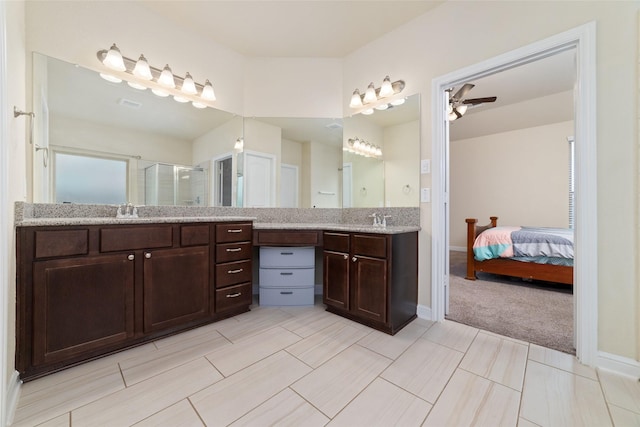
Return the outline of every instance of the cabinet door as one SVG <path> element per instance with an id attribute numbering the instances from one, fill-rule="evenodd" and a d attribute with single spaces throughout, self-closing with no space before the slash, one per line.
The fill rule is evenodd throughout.
<path id="1" fill-rule="evenodd" d="M 144 252 L 144 331 L 146 333 L 181 325 L 187 322 L 208 317 L 211 291 L 209 272 L 209 250 L 208 246 L 147 251 Z"/>
<path id="2" fill-rule="evenodd" d="M 345 253 L 334 252 L 328 251 L 324 251 L 323 256 L 323 285 L 324 289 L 323 296 L 323 302 L 328 305 L 347 310 L 349 309 L 349 255 Z"/>
<path id="3" fill-rule="evenodd" d="M 80 357 L 88 353 L 108 347 L 114 347 L 134 335 L 134 265 L 132 253 L 34 262 L 33 273 L 33 365 L 39 365 L 52 363 Z"/>
<path id="4" fill-rule="evenodd" d="M 360 256 L 354 256 L 352 259 L 351 296 L 351 312 L 360 316 L 385 323 L 387 320 L 387 297 L 388 293 L 387 282 L 387 260 Z"/>

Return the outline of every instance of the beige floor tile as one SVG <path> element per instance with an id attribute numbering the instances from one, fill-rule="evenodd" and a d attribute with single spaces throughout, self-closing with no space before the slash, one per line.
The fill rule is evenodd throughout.
<path id="1" fill-rule="evenodd" d="M 555 350 L 539 346 L 534 344 L 530 344 L 528 359 L 560 369 L 595 380 L 597 380 L 597 375 L 595 369 L 586 365 L 581 364 L 576 358 L 575 356 Z"/>
<path id="2" fill-rule="evenodd" d="M 517 391 L 468 372 L 458 368 L 452 377 L 449 383 L 427 417 L 424 427 L 437 426 L 489 426 L 493 427 L 506 426 L 515 426 L 518 420 L 518 410 L 520 395 Z"/>
<path id="3" fill-rule="evenodd" d="M 379 331 L 374 331 L 359 341 L 358 344 L 386 357 L 394 360 L 398 357 L 412 344 L 425 333 L 428 327 L 417 322 L 412 322 L 393 336 Z"/>
<path id="4" fill-rule="evenodd" d="M 358 345 L 353 345 L 342 352 L 291 386 L 292 389 L 329 417 L 333 417 L 370 383 L 390 364 L 391 360 Z"/>
<path id="5" fill-rule="evenodd" d="M 426 339 L 461 352 L 465 352 L 469 347 L 479 330 L 476 328 L 450 321 L 445 321 L 434 324 L 422 337 Z"/>
<path id="6" fill-rule="evenodd" d="M 72 411 L 72 427 L 89 426 L 110 426 L 131 425 L 144 419 L 180 401 L 202 389 L 222 379 L 222 377 L 206 359 L 200 358 L 153 377 L 147 380 L 112 394 L 102 399 Z"/>
<path id="7" fill-rule="evenodd" d="M 613 420 L 614 425 L 617 427 L 636 427 L 640 426 L 640 414 L 619 407 L 614 405 L 609 405 L 610 412 Z"/>
<path id="8" fill-rule="evenodd" d="M 236 420 L 274 396 L 294 382 L 311 371 L 309 367 L 286 352 L 281 351 L 258 362 L 235 374 L 230 376 L 215 384 L 202 390 L 190 397 L 190 400 L 207 426 L 227 425 Z"/>
<path id="9" fill-rule="evenodd" d="M 530 360 L 527 365 L 521 405 L 520 416 L 530 421 L 543 426 L 575 426 L 579 425 L 604 427 L 612 425 L 599 382 Z"/>
<path id="10" fill-rule="evenodd" d="M 602 369 L 598 371 L 598 376 L 602 385 L 607 402 L 617 406 L 631 411 L 636 413 L 640 413 L 640 381 L 636 378 L 616 374 L 606 370 Z"/>
<path id="11" fill-rule="evenodd" d="M 220 348 L 211 353 L 207 354 L 207 359 L 226 377 L 283 349 L 300 340 L 301 337 L 289 331 L 278 326 L 248 338 L 238 341 L 232 345 Z"/>
<path id="12" fill-rule="evenodd" d="M 236 322 L 227 322 L 223 324 L 219 324 L 217 328 L 218 332 L 228 339 L 233 342 L 252 336 L 278 325 L 280 323 L 290 319 L 293 316 L 278 309 L 269 308 L 271 309 L 258 309 L 236 316 Z"/>
<path id="13" fill-rule="evenodd" d="M 281 324 L 282 327 L 302 337 L 307 337 L 341 320 L 342 318 L 334 314 L 324 311 L 310 310 L 307 315 L 297 314 L 292 319 Z"/>
<path id="14" fill-rule="evenodd" d="M 190 346 L 195 345 L 200 341 L 209 340 L 213 335 L 217 336 L 221 336 L 217 330 L 219 323 L 210 323 L 212 324 L 205 325 L 195 329 L 190 330 L 154 341 L 154 345 L 159 349 L 169 346 L 180 345 Z"/>
<path id="15" fill-rule="evenodd" d="M 196 339 L 186 340 L 167 346 L 163 346 L 154 354 L 146 354 L 135 358 L 131 358 L 120 363 L 123 377 L 128 387 L 159 374 L 204 356 L 209 353 L 223 347 L 230 347 L 231 345 L 227 339 L 223 337 L 215 331 L 205 336 L 201 336 Z"/>
<path id="16" fill-rule="evenodd" d="M 504 339 L 496 335 L 491 335 L 480 332 L 476 337 L 460 364 L 460 368 L 519 391 L 522 391 L 522 387 L 527 357 L 528 346 Z"/>
<path id="17" fill-rule="evenodd" d="M 59 416 L 55 418 L 40 424 L 39 423 L 37 427 L 69 427 L 70 425 L 70 413 L 66 413 L 64 414 Z"/>
<path id="18" fill-rule="evenodd" d="M 485 334 L 490 335 L 497 337 L 517 343 L 528 346 L 529 344 L 528 342 L 514 338 L 505 336 L 495 333 L 488 331 L 481 330 L 481 332 Z"/>
<path id="19" fill-rule="evenodd" d="M 80 369 L 84 375 L 71 375 L 66 371 L 54 374 L 44 378 L 47 388 L 35 383 L 41 380 L 26 383 L 23 387 L 31 389 L 29 393 L 21 396 L 14 418 L 14 426 L 33 426 L 105 397 L 114 392 L 124 389 L 124 383 L 119 369 L 116 364 L 112 364 L 88 372 L 84 366 Z M 59 380 L 53 382 L 52 377 Z"/>
<path id="20" fill-rule="evenodd" d="M 541 427 L 536 424 L 529 421 L 523 418 L 519 418 L 518 421 L 517 427 Z"/>
<path id="21" fill-rule="evenodd" d="M 394 362 L 382 373 L 381 377 L 429 402 L 434 404 L 460 362 L 464 354 L 433 342 L 420 338 L 411 346 Z"/>
<path id="22" fill-rule="evenodd" d="M 342 426 L 346 427 L 359 426 L 389 426 L 393 425 L 402 426 L 420 426 L 425 419 L 430 410 L 432 405 L 382 379 L 378 378 L 372 383 L 339 413 L 328 425 L 333 427 Z"/>
<path id="23" fill-rule="evenodd" d="M 188 400 L 185 399 L 149 417 L 134 425 L 134 427 L 163 427 L 167 426 L 176 427 L 204 427 L 204 424 Z"/>
<path id="24" fill-rule="evenodd" d="M 229 426 L 234 427 L 266 426 L 293 427 L 301 426 L 308 427 L 320 427 L 326 425 L 329 419 L 288 387 L 253 410 Z"/>
<path id="25" fill-rule="evenodd" d="M 371 330 L 366 330 L 345 322 L 337 322 L 292 345 L 286 349 L 289 353 L 301 360 L 315 369 L 371 332 Z"/>

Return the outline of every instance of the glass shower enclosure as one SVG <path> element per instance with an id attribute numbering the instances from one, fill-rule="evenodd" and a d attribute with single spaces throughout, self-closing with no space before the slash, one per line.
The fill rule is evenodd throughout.
<path id="1" fill-rule="evenodd" d="M 187 206 L 207 206 L 207 170 L 197 167 L 188 167 L 158 163 L 145 168 L 145 204 L 153 206 L 164 205 Z"/>

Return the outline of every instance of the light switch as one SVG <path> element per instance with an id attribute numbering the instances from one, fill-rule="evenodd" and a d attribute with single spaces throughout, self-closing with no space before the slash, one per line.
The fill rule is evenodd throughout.
<path id="1" fill-rule="evenodd" d="M 421 188 L 420 194 L 421 196 L 421 202 L 424 203 L 430 203 L 430 188 Z"/>
<path id="2" fill-rule="evenodd" d="M 430 159 L 422 159 L 421 162 L 421 174 L 429 174 L 430 172 Z"/>

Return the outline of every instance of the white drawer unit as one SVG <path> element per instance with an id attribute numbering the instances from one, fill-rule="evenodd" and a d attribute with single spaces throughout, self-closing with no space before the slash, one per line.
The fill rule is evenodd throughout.
<path id="1" fill-rule="evenodd" d="M 259 271 L 260 295 L 260 305 L 271 306 L 304 305 L 314 305 L 315 247 L 260 247 L 260 267 Z"/>

